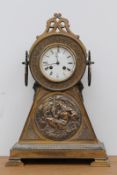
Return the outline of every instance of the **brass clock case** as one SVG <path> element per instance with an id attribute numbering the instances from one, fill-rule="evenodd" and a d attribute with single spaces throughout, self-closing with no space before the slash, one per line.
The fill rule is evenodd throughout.
<path id="1" fill-rule="evenodd" d="M 86 66 L 86 52 L 83 48 L 80 42 L 81 41 L 76 38 L 71 36 L 71 35 L 60 33 L 53 33 L 51 34 L 43 35 L 43 37 L 40 37 L 33 46 L 30 52 L 30 57 L 29 64 L 31 72 L 35 80 L 41 85 L 45 88 L 56 91 L 65 90 L 75 85 L 82 77 L 84 73 Z M 42 54 L 44 53 L 47 48 L 51 46 L 56 46 L 58 45 L 67 48 L 74 54 L 76 61 L 76 68 L 74 72 L 70 78 L 62 82 L 53 82 L 47 79 L 42 73 L 40 69 L 39 62 L 40 59 Z"/>
<path id="2" fill-rule="evenodd" d="M 88 83 L 90 86 L 91 80 L 91 74 L 90 65 L 92 64 L 90 51 L 88 55 L 88 60 L 86 61 L 87 56 L 85 47 L 77 36 L 71 32 L 69 23 L 67 19 L 62 17 L 62 15 L 55 13 L 53 17 L 48 20 L 45 32 L 37 38 L 37 39 L 30 50 L 29 55 L 26 51 L 26 56 L 24 64 L 25 64 L 25 83 L 27 86 L 28 80 L 28 64 L 35 81 L 34 88 L 35 92 L 32 107 L 27 118 L 25 125 L 20 137 L 19 141 L 13 147 L 10 151 L 10 156 L 9 160 L 6 165 L 8 166 L 11 165 L 23 165 L 23 160 L 38 159 L 73 159 L 77 160 L 84 159 L 84 163 L 88 158 L 88 162 L 93 166 L 109 166 L 108 159 L 105 150 L 104 146 L 97 138 L 94 131 L 84 106 L 82 95 L 83 85 L 81 79 L 85 70 L 87 64 L 88 66 Z M 74 56 L 76 65 L 75 69 L 73 73 L 69 78 L 64 81 L 60 82 L 53 82 L 45 77 L 44 76 L 41 70 L 39 62 L 45 52 L 47 48 L 58 45 L 67 48 Z M 68 57 L 61 56 L 60 59 Z"/>

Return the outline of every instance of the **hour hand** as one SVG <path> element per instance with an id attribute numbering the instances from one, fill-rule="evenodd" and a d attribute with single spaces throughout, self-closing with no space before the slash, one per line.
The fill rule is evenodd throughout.
<path id="1" fill-rule="evenodd" d="M 42 63 L 48 66 L 55 64 L 57 63 L 53 63 L 49 64 L 48 62 L 44 62 Z"/>

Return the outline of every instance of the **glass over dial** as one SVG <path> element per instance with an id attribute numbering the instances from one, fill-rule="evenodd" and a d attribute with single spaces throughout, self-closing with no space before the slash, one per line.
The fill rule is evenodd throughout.
<path id="1" fill-rule="evenodd" d="M 54 47 L 50 47 L 47 49 L 45 51 L 42 55 L 40 61 L 40 68 L 42 73 L 45 77 L 51 81 L 55 82 L 59 82 L 64 81 L 71 77 L 74 72 L 76 66 L 76 62 L 74 54 L 71 51 L 71 50 L 65 47 L 61 46 L 58 46 Z"/>

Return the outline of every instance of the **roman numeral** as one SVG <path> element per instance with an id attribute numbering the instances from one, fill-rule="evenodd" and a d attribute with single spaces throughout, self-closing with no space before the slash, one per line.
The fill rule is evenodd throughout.
<path id="1" fill-rule="evenodd" d="M 54 73 L 52 71 L 48 74 L 52 75 Z"/>
<path id="2" fill-rule="evenodd" d="M 68 56 L 66 57 L 69 58 L 72 56 L 70 55 Z"/>
<path id="3" fill-rule="evenodd" d="M 68 62 L 68 64 L 74 64 L 72 62 Z"/>
<path id="4" fill-rule="evenodd" d="M 57 52 L 61 51 L 60 50 L 59 45 L 57 48 Z"/>
<path id="5" fill-rule="evenodd" d="M 59 75 L 57 73 L 56 78 L 59 78 Z"/>
<path id="6" fill-rule="evenodd" d="M 46 67 L 45 70 L 48 70 L 48 67 Z"/>
<path id="7" fill-rule="evenodd" d="M 66 50 L 65 51 L 64 49 L 63 54 L 65 54 Z"/>
<path id="8" fill-rule="evenodd" d="M 53 50 L 51 50 L 51 53 L 54 54 Z"/>
<path id="9" fill-rule="evenodd" d="M 67 68 L 68 71 L 71 71 L 71 69 Z"/>
<path id="10" fill-rule="evenodd" d="M 48 57 L 50 56 L 46 55 L 44 56 Z"/>
<path id="11" fill-rule="evenodd" d="M 48 64 L 48 62 L 44 61 L 43 64 Z"/>

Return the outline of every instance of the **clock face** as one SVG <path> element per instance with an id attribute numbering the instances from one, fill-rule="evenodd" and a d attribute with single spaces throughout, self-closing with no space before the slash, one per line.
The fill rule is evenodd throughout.
<path id="1" fill-rule="evenodd" d="M 74 72 L 76 67 L 76 62 L 74 54 L 71 51 L 71 50 L 66 47 L 65 47 L 58 45 L 59 46 L 51 47 L 50 47 L 47 49 L 45 51 L 42 55 L 39 63 L 41 71 L 44 76 L 51 81 L 55 82 L 59 82 L 64 81 L 70 78 Z"/>

